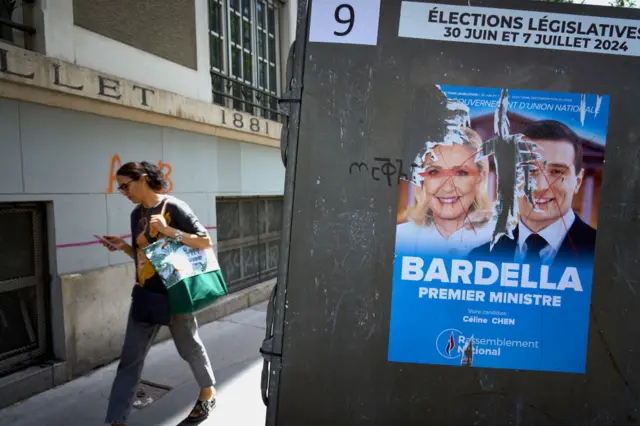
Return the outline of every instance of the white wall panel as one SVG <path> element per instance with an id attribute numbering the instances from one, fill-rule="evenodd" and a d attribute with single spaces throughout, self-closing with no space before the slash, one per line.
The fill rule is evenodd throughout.
<path id="1" fill-rule="evenodd" d="M 211 193 L 207 194 L 208 198 L 208 203 L 209 217 L 208 222 L 210 227 L 215 227 L 215 229 L 210 229 L 209 232 L 211 237 L 215 244 L 217 241 L 217 218 L 216 213 L 216 194 Z"/>
<path id="2" fill-rule="evenodd" d="M 171 166 L 174 195 L 188 203 L 209 231 L 213 239 L 217 239 L 216 199 L 220 196 L 282 195 L 284 183 L 284 168 L 281 162 L 279 149 L 227 140 L 180 131 L 26 103 L 21 103 L 0 99 L 0 125 L 12 136 L 1 139 L 3 154 L 0 158 L 6 178 L 0 184 L 0 202 L 53 201 L 56 244 L 59 273 L 66 274 L 130 262 L 129 258 L 121 253 L 112 254 L 98 244 L 93 234 L 129 235 L 130 231 L 129 217 L 134 205 L 113 187 L 113 193 L 107 193 L 112 157 L 117 154 L 123 162 L 145 159 L 155 163 L 162 161 Z M 19 164 L 24 164 L 25 191 L 22 190 L 22 171 Z M 15 146 L 20 139 L 22 146 Z"/>
<path id="3" fill-rule="evenodd" d="M 21 193 L 23 189 L 22 158 L 20 140 L 19 111 L 19 103 L 12 100 L 0 99 L 0 193 Z"/>
<path id="4" fill-rule="evenodd" d="M 109 184 L 110 169 L 112 156 L 118 154 L 123 163 L 132 160 L 147 160 L 157 163 L 162 156 L 161 128 L 155 126 L 147 125 L 28 103 L 20 102 L 21 131 L 26 193 L 105 193 Z"/>
<path id="5" fill-rule="evenodd" d="M 107 227 L 106 234 L 120 236 L 130 235 L 130 215 L 135 206 L 131 201 L 118 192 L 106 195 Z M 109 265 L 115 265 L 130 262 L 131 258 L 127 255 L 121 252 L 109 252 Z M 127 237 L 127 242 L 131 243 L 131 239 Z"/>
<path id="6" fill-rule="evenodd" d="M 242 163 L 241 144 L 228 141 L 220 140 L 218 146 L 218 194 L 223 195 L 240 195 L 242 192 L 241 171 Z"/>
<path id="7" fill-rule="evenodd" d="M 203 226 L 208 227 L 212 226 L 209 221 L 209 201 L 207 193 L 177 193 L 173 192 L 172 195 L 182 200 L 188 204 L 191 208 L 202 224 Z"/>
<path id="8" fill-rule="evenodd" d="M 56 238 L 58 269 L 61 274 L 108 266 L 108 251 L 99 244 L 88 244 L 96 240 L 92 234 L 104 234 L 107 230 L 106 199 L 104 194 L 93 195 L 85 194 L 78 195 L 54 195 L 53 197 L 56 232 Z"/>
<path id="9" fill-rule="evenodd" d="M 173 192 L 217 192 L 218 166 L 217 156 L 218 150 L 218 142 L 214 137 L 165 128 L 163 132 L 163 161 L 170 164 L 172 170 L 170 176 L 173 183 Z"/>
<path id="10" fill-rule="evenodd" d="M 281 159 L 281 154 L 279 149 L 272 148 L 253 144 L 242 143 L 242 174 L 241 178 L 242 188 L 242 194 L 247 195 L 282 195 L 284 190 L 284 181 L 285 169 Z"/>

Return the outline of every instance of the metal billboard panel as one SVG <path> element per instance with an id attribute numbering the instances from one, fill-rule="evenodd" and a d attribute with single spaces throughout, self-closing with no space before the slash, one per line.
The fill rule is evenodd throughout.
<path id="1" fill-rule="evenodd" d="M 359 2 L 352 3 L 315 0 L 308 9 L 301 0 L 291 92 L 301 95 L 292 104 L 287 136 L 287 172 L 280 270 L 276 301 L 271 376 L 267 424 L 274 425 L 471 425 L 589 425 L 632 424 L 640 420 L 637 411 L 640 388 L 637 356 L 640 313 L 638 309 L 636 267 L 639 203 L 636 193 L 639 125 L 635 99 L 639 91 L 636 55 L 639 11 L 526 1 L 500 1 L 428 3 L 381 0 L 374 41 L 360 34 L 355 44 L 333 42 L 330 37 L 362 25 Z M 565 368 L 551 368 L 553 358 L 533 369 L 517 361 L 489 366 L 476 356 L 470 368 L 461 368 L 462 358 L 450 365 L 401 356 L 390 360 L 392 325 L 404 306 L 393 306 L 397 229 L 408 200 L 404 192 L 417 171 L 416 158 L 428 141 L 442 142 L 454 117 L 448 103 L 465 97 L 451 94 L 457 86 L 500 97 L 503 89 L 516 97 L 544 93 L 566 94 L 572 106 L 577 104 L 577 121 L 590 121 L 598 104 L 608 120 L 597 129 L 606 148 L 591 144 L 577 123 L 586 163 L 598 173 L 598 200 L 583 204 L 591 209 L 586 222 L 598 230 L 589 298 L 580 300 L 579 317 L 568 324 L 556 324 L 559 330 L 584 336 L 575 339 Z M 573 33 L 573 44 L 548 38 L 554 49 L 523 45 L 502 38 L 505 32 L 535 32 L 544 17 Z M 466 25 L 473 30 L 484 23 L 488 29 L 501 27 L 497 34 L 480 32 L 474 43 L 442 39 L 453 18 L 462 38 L 466 28 L 459 22 L 464 12 L 488 18 Z M 522 133 L 516 107 L 509 110 L 510 133 L 494 123 L 479 125 L 471 107 L 471 126 L 486 141 Z M 333 10 L 335 27 L 326 40 L 316 34 L 308 41 L 317 10 Z M 536 196 L 530 173 L 505 159 L 500 165 L 513 172 L 512 184 L 527 182 L 519 197 Z M 514 237 L 508 223 L 520 217 L 506 192 L 501 193 L 512 208 L 499 231 Z M 415 347 L 423 348 L 420 323 L 398 329 L 413 336 Z M 423 7 L 424 12 L 401 15 L 409 3 Z M 563 357 L 562 338 L 554 338 L 554 356 Z M 442 308 L 438 317 L 416 317 L 435 321 L 450 314 Z M 542 114 L 537 119 L 558 119 L 560 115 Z M 400 28 L 407 19 L 413 23 L 412 30 Z M 608 52 L 594 52 L 596 41 Z M 574 39 L 593 38 L 588 46 Z M 509 14 L 522 17 L 522 29 L 517 22 Z M 590 29 L 593 22 L 609 26 Z"/>

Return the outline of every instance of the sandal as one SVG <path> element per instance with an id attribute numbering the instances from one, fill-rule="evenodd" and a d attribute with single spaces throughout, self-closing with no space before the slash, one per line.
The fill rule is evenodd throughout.
<path id="1" fill-rule="evenodd" d="M 198 400 L 195 405 L 191 412 L 187 418 L 186 421 L 190 423 L 195 423 L 200 422 L 206 419 L 210 414 L 216 406 L 216 399 L 214 399 L 207 401 Z"/>

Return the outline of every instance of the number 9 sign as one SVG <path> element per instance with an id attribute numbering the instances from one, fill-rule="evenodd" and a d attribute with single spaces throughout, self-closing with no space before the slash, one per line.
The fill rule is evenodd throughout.
<path id="1" fill-rule="evenodd" d="M 349 34 L 352 30 L 354 25 L 355 19 L 355 12 L 353 6 L 349 4 L 340 4 L 335 10 L 335 18 L 336 22 L 343 24 L 347 24 L 348 28 L 342 32 L 334 31 L 334 35 L 339 36 L 345 36 Z M 340 15 L 341 11 L 346 9 L 348 12 L 348 18 L 342 19 Z"/>
<path id="2" fill-rule="evenodd" d="M 346 44 L 377 45 L 377 40 L 381 0 L 311 0 L 311 22 L 309 38 L 309 42 L 336 43 Z"/>

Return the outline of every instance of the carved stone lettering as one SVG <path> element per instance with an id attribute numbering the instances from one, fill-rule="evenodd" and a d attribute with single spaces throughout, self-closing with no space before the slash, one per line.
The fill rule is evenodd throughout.
<path id="1" fill-rule="evenodd" d="M 54 71 L 54 79 L 53 84 L 56 85 L 76 90 L 80 90 L 81 92 L 84 88 L 84 85 L 77 85 L 75 86 L 61 81 L 60 71 L 61 65 L 59 64 L 52 64 Z"/>
<path id="2" fill-rule="evenodd" d="M 102 76 L 98 76 L 99 86 L 99 95 L 109 97 L 118 100 L 121 98 L 121 94 L 119 92 L 120 86 L 120 82 L 116 80 L 106 77 Z"/>
<path id="3" fill-rule="evenodd" d="M 10 69 L 10 64 L 8 58 L 8 51 L 4 49 L 0 48 L 0 72 L 3 73 L 32 80 L 35 76 L 34 72 L 27 74 L 17 72 Z"/>

